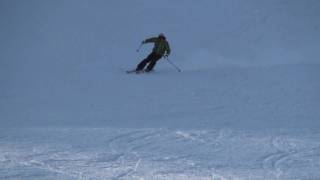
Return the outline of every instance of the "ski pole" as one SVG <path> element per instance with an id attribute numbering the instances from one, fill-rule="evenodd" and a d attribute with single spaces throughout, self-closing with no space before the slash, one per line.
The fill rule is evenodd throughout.
<path id="1" fill-rule="evenodd" d="M 143 44 L 142 45 L 142 42 L 136 51 L 139 52 Z"/>
<path id="2" fill-rule="evenodd" d="M 178 69 L 178 72 L 182 72 L 183 71 L 172 62 L 168 59 L 170 58 L 166 58 L 167 62 L 171 64 L 177 71 Z"/>

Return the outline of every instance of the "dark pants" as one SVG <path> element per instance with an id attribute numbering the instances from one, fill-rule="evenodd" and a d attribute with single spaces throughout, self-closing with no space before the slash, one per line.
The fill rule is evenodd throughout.
<path id="1" fill-rule="evenodd" d="M 160 55 L 154 52 L 152 52 L 152 53 L 148 55 L 148 57 L 141 61 L 138 65 L 136 69 L 138 71 L 139 71 L 143 70 L 146 65 L 148 64 L 147 69 L 146 67 L 146 71 L 150 71 L 153 70 L 153 69 L 159 59 L 160 60 L 162 57 L 162 55 Z"/>

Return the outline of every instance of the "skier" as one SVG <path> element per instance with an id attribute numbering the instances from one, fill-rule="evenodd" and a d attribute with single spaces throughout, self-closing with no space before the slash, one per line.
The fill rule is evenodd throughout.
<path id="1" fill-rule="evenodd" d="M 153 37 L 142 41 L 142 44 L 150 43 L 154 43 L 154 47 L 153 48 L 152 53 L 149 54 L 148 57 L 141 61 L 137 66 L 135 72 L 139 73 L 145 71 L 143 72 L 148 72 L 152 71 L 158 60 L 159 60 L 163 57 L 167 58 L 170 54 L 171 52 L 169 44 L 164 34 L 162 33 L 157 37 Z M 147 64 L 147 66 L 145 70 L 144 69 Z"/>

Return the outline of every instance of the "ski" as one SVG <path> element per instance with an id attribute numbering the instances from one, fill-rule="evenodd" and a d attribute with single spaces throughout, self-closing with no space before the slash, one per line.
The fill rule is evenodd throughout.
<path id="1" fill-rule="evenodd" d="M 138 74 L 145 73 L 150 73 L 154 72 L 154 70 L 148 71 L 142 70 L 136 71 L 138 70 L 127 70 L 126 73 L 129 74 L 134 73 Z"/>
<path id="2" fill-rule="evenodd" d="M 126 72 L 127 74 L 136 73 L 137 74 L 144 73 L 143 69 L 142 71 L 132 70 L 127 70 Z"/>

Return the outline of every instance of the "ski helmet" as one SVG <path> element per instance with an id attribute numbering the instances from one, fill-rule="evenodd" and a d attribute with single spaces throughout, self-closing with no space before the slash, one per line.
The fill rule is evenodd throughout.
<path id="1" fill-rule="evenodd" d="M 158 37 L 160 38 L 164 38 L 165 39 L 166 38 L 164 34 L 165 33 L 160 33 Z"/>

